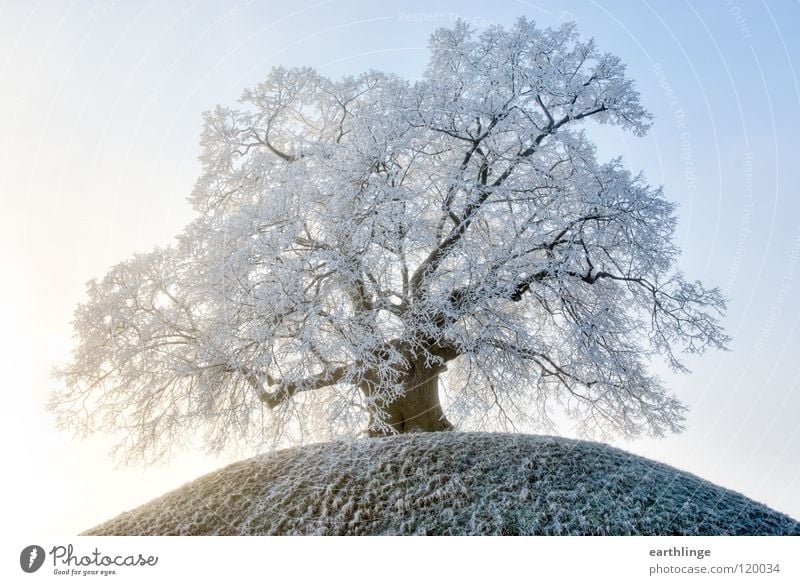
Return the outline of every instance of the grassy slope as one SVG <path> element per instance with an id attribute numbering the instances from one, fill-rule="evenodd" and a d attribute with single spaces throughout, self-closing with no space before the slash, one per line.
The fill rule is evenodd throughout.
<path id="1" fill-rule="evenodd" d="M 800 534 L 799 523 L 741 495 L 675 469 L 601 444 L 543 436 L 453 432 L 337 442 L 289 449 L 249 459 L 218 470 L 90 530 L 89 534 L 155 535 L 160 534 L 615 534 Z"/>

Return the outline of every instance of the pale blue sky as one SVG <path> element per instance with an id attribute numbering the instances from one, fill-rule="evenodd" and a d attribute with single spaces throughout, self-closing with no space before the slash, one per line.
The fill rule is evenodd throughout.
<path id="1" fill-rule="evenodd" d="M 664 376 L 690 408 L 689 431 L 657 441 L 621 442 L 620 447 L 663 460 L 800 518 L 800 177 L 796 141 L 800 133 L 800 89 L 798 85 L 800 4 L 795 1 L 612 2 L 544 1 L 373 2 L 175 1 L 132 2 L 109 0 L 18 2 L 0 3 L 0 198 L 0 309 L 3 323 L 0 368 L 10 403 L 3 410 L 3 442 L 20 473 L 17 495 L 48 498 L 52 506 L 26 521 L 13 516 L 11 529 L 33 534 L 76 532 L 221 464 L 191 453 L 164 469 L 113 469 L 102 436 L 82 444 L 56 432 L 41 406 L 50 388 L 49 369 L 69 351 L 71 311 L 83 297 L 84 283 L 135 252 L 168 242 L 192 216 L 186 200 L 196 176 L 201 113 L 219 103 L 230 104 L 275 65 L 310 65 L 333 77 L 376 68 L 415 78 L 425 68 L 427 35 L 461 17 L 478 28 L 524 15 L 546 26 L 575 19 L 583 36 L 594 36 L 602 49 L 621 55 L 656 120 L 650 135 L 639 139 L 608 128 L 592 129 L 604 158 L 619 154 L 680 203 L 679 242 L 684 251 L 682 266 L 688 276 L 721 286 L 731 300 L 726 323 L 734 339 L 731 352 L 710 354 L 691 361 L 692 375 Z"/>

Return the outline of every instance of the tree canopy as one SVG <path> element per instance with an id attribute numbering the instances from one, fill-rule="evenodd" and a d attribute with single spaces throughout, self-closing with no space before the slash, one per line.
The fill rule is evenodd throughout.
<path id="1" fill-rule="evenodd" d="M 205 114 L 201 156 L 203 171 L 190 198 L 197 215 L 171 245 L 115 265 L 102 280 L 88 283 L 88 300 L 75 311 L 77 342 L 72 361 L 59 372 L 63 384 L 50 403 L 62 425 L 80 431 L 104 430 L 120 434 L 125 457 L 157 458 L 199 434 L 212 452 L 240 439 L 256 447 L 277 439 L 302 440 L 311 429 L 376 434 L 450 429 L 454 425 L 473 427 L 522 423 L 551 427 L 554 412 L 566 411 L 585 433 L 660 434 L 681 429 L 685 408 L 648 369 L 652 356 L 662 355 L 673 369 L 684 369 L 680 354 L 724 347 L 727 340 L 719 322 L 725 303 L 719 291 L 688 280 L 676 269 L 675 207 L 659 189 L 625 169 L 620 158 L 601 163 L 585 131 L 585 121 L 611 124 L 643 136 L 652 121 L 621 61 L 580 37 L 573 24 L 543 30 L 523 18 L 509 28 L 491 26 L 478 33 L 462 22 L 431 35 L 429 63 L 421 79 L 413 82 L 375 71 L 333 81 L 310 68 L 274 68 L 263 83 L 244 92 L 237 108 L 218 107 Z"/>

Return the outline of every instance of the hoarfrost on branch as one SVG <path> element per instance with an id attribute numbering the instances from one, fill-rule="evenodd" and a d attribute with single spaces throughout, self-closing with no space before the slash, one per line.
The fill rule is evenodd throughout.
<path id="1" fill-rule="evenodd" d="M 243 93 L 238 109 L 218 107 L 205 115 L 201 176 L 190 199 L 198 215 L 171 246 L 123 262 L 89 285 L 89 298 L 76 312 L 77 347 L 72 362 L 59 372 L 65 386 L 51 402 L 63 425 L 87 432 L 99 428 L 120 434 L 125 456 L 157 458 L 201 432 L 212 452 L 239 438 L 256 445 L 279 438 L 301 440 L 325 427 L 332 434 L 366 428 L 370 434 L 450 429 L 449 417 L 459 425 L 530 423 L 548 427 L 554 407 L 567 411 L 586 433 L 658 434 L 681 429 L 684 408 L 647 369 L 650 358 L 660 353 L 674 369 L 683 369 L 679 354 L 723 347 L 727 340 L 718 321 L 725 304 L 719 292 L 687 280 L 675 269 L 675 206 L 641 176 L 629 173 L 618 159 L 601 163 L 582 126 L 590 120 L 643 135 L 651 122 L 621 61 L 580 38 L 572 24 L 542 31 L 522 18 L 510 29 L 491 27 L 478 34 L 463 23 L 432 34 L 430 62 L 421 81 L 411 82 L 377 71 L 333 81 L 308 68 L 274 69 L 263 83 Z M 439 386 L 446 386 L 445 410 L 439 402 Z"/>

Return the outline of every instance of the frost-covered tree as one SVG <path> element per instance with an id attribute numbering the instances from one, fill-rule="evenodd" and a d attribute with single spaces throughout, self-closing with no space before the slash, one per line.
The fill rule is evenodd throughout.
<path id="1" fill-rule="evenodd" d="M 76 312 L 77 344 L 73 359 L 60 373 L 64 385 L 51 402 L 62 424 L 80 431 L 121 431 L 128 455 L 157 457 L 200 432 L 212 451 L 239 437 L 253 443 L 326 425 L 335 431 L 367 429 L 371 435 L 451 429 L 438 394 L 443 390 L 451 420 L 481 423 L 490 418 L 549 426 L 553 407 L 571 414 L 585 433 L 660 434 L 681 429 L 684 408 L 647 369 L 653 354 L 662 354 L 673 368 L 683 369 L 678 353 L 724 347 L 727 339 L 717 321 L 725 305 L 719 292 L 686 280 L 675 268 L 675 206 L 639 175 L 631 175 L 618 159 L 600 163 L 583 127 L 590 120 L 644 134 L 651 122 L 621 61 L 580 38 L 572 24 L 542 31 L 522 18 L 512 28 L 490 27 L 478 34 L 463 23 L 432 34 L 430 62 L 421 80 L 411 82 L 377 71 L 333 81 L 310 69 L 274 69 L 263 83 L 243 93 L 240 109 L 219 107 L 206 114 L 202 143 L 203 172 L 190 199 L 198 215 L 172 245 L 121 263 L 88 289 L 89 298 Z"/>

